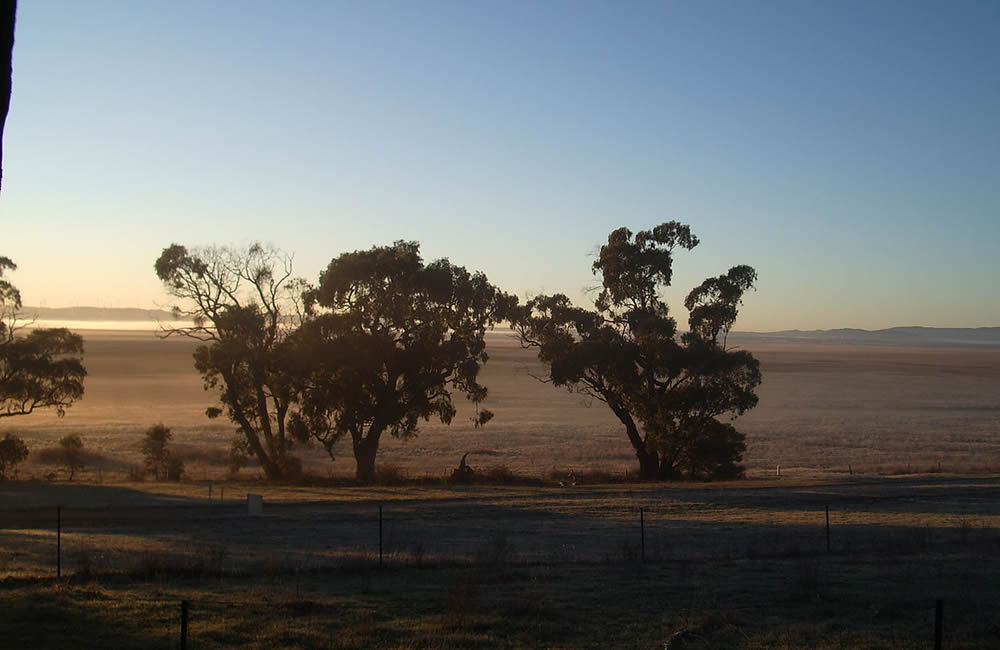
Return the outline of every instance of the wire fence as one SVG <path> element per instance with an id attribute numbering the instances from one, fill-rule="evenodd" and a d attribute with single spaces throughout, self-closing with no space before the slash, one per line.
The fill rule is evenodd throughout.
<path id="1" fill-rule="evenodd" d="M 1000 501 L 994 485 L 941 492 L 912 490 L 886 496 L 862 491 L 845 495 L 813 491 L 793 498 L 778 492 L 752 496 L 709 489 L 685 493 L 678 499 L 619 490 L 611 494 L 568 490 L 535 496 L 455 492 L 452 498 L 261 503 L 244 495 L 238 501 L 219 488 L 204 502 L 113 508 L 63 507 L 0 511 L 0 533 L 11 546 L 22 548 L 22 565 L 7 573 L 28 581 L 106 575 L 140 580 L 195 576 L 241 579 L 353 570 L 384 572 L 417 568 L 470 568 L 676 565 L 681 572 L 688 566 L 746 560 L 886 558 L 967 552 L 972 559 L 1000 551 L 1000 535 L 995 524 Z M 163 623 L 159 635 L 186 646 L 210 620 L 239 619 L 241 626 L 277 616 L 295 617 L 318 606 L 307 598 L 245 599 L 229 595 L 209 598 L 128 596 L 128 601 L 145 604 Z M 935 648 L 940 646 L 947 602 L 958 612 L 981 607 L 980 596 L 941 598 L 922 593 L 919 606 L 935 614 Z M 767 604 L 728 604 L 726 610 L 765 616 Z M 795 579 L 816 582 L 807 564 Z"/>
<path id="2" fill-rule="evenodd" d="M 367 564 L 382 567 L 515 563 L 550 564 L 731 560 L 737 558 L 790 557 L 829 553 L 902 555 L 927 551 L 959 549 L 997 542 L 1000 495 L 994 486 L 962 493 L 954 489 L 890 495 L 810 493 L 791 500 L 778 493 L 748 499 L 737 491 L 692 491 L 680 499 L 568 490 L 536 496 L 457 493 L 452 497 L 377 502 L 373 500 L 264 503 L 256 494 L 226 501 L 223 490 L 216 489 L 212 498 L 193 503 L 87 508 L 82 506 L 0 511 L 0 535 L 8 536 L 8 546 L 24 546 L 19 574 L 60 577 L 65 573 L 153 572 L 172 568 L 236 574 L 279 570 L 310 570 Z"/>

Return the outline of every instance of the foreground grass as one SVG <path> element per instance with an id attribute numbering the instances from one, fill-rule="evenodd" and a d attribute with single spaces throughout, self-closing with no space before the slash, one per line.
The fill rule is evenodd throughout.
<path id="1" fill-rule="evenodd" d="M 91 486 L 20 482 L 0 485 L 0 647 L 177 648 L 181 600 L 190 601 L 189 647 L 325 648 L 552 647 L 741 648 L 931 648 L 935 599 L 945 599 L 946 648 L 1000 648 L 1000 504 L 997 478 L 944 476 L 833 482 L 741 482 L 723 485 L 612 485 L 569 488 L 518 486 L 417 486 L 379 487 L 226 485 L 227 503 L 207 502 L 204 484 Z M 266 504 L 264 517 L 246 517 L 246 507 L 229 499 L 245 491 L 263 492 Z M 54 504 L 62 504 L 62 579 L 54 579 Z M 385 568 L 378 569 L 378 507 L 385 505 Z M 832 552 L 826 553 L 823 514 L 831 503 Z M 644 508 L 646 560 L 641 562 L 638 508 Z"/>
<path id="2" fill-rule="evenodd" d="M 1000 646 L 1000 583 L 994 579 L 1000 566 L 994 545 L 954 554 L 933 553 L 887 556 L 820 555 L 702 563 L 678 562 L 546 565 L 508 564 L 496 556 L 480 566 L 358 567 L 305 573 L 287 572 L 239 576 L 158 574 L 142 577 L 124 575 L 80 576 L 59 580 L 9 578 L 0 583 L 1 647 L 162 648 L 177 647 L 181 600 L 190 600 L 189 647 L 313 648 L 564 647 L 663 647 L 676 635 L 673 647 L 792 648 L 915 648 L 932 646 L 934 599 L 945 599 L 946 641 L 948 648 L 979 648 Z"/>

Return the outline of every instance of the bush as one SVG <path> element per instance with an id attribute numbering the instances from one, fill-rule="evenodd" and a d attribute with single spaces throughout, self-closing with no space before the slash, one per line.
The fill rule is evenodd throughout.
<path id="1" fill-rule="evenodd" d="M 180 458 L 172 457 L 168 459 L 166 467 L 166 479 L 172 481 L 179 481 L 182 477 L 184 469 L 184 463 Z"/>
<path id="2" fill-rule="evenodd" d="M 146 430 L 142 445 L 142 451 L 144 459 L 144 465 L 147 472 L 153 474 L 155 479 L 159 480 L 163 477 L 168 477 L 168 467 L 171 459 L 167 446 L 172 438 L 171 430 L 161 423 L 153 426 Z"/>
<path id="3" fill-rule="evenodd" d="M 73 480 L 77 471 L 81 470 L 85 465 L 85 457 L 84 446 L 81 437 L 77 434 L 71 434 L 62 438 L 59 443 L 61 451 L 61 464 L 69 473 L 69 480 Z"/>
<path id="4" fill-rule="evenodd" d="M 246 442 L 238 439 L 234 439 L 231 446 L 229 456 L 229 476 L 232 478 L 236 476 L 242 468 L 246 466 L 249 462 L 249 455 Z"/>
<path id="5" fill-rule="evenodd" d="M 27 458 L 29 451 L 23 440 L 19 437 L 8 432 L 0 442 L 0 480 L 4 480 L 10 478 L 15 478 L 17 473 L 17 466 Z"/>

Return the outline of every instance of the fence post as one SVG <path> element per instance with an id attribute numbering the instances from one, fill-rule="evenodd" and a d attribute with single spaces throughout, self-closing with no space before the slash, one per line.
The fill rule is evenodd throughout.
<path id="1" fill-rule="evenodd" d="M 57 505 L 57 578 L 61 578 L 61 511 L 62 507 Z"/>
<path id="2" fill-rule="evenodd" d="M 383 508 L 380 503 L 379 508 L 379 569 L 383 568 Z"/>
<path id="3" fill-rule="evenodd" d="M 825 513 L 826 521 L 826 550 L 828 554 L 831 550 L 830 541 L 830 514 L 829 505 L 826 505 Z"/>
<path id="4" fill-rule="evenodd" d="M 646 561 L 645 544 L 645 537 L 644 514 L 644 509 L 640 506 L 640 523 L 641 545 L 641 561 L 644 565 Z"/>
<path id="5" fill-rule="evenodd" d="M 943 632 L 943 599 L 936 599 L 935 616 L 935 629 L 934 650 L 942 650 Z"/>
<path id="6" fill-rule="evenodd" d="M 181 600 L 181 616 L 180 639 L 180 646 L 181 650 L 187 650 L 188 615 L 189 613 L 189 600 Z"/>

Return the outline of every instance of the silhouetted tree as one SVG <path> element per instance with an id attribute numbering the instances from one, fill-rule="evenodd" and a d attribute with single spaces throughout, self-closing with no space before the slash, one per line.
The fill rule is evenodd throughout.
<path id="1" fill-rule="evenodd" d="M 575 307 L 565 295 L 538 296 L 516 310 L 510 321 L 525 347 L 535 348 L 549 372 L 541 379 L 606 403 L 622 424 L 639 461 L 641 478 L 648 480 L 686 477 L 705 478 L 735 477 L 743 472 L 739 463 L 745 450 L 744 435 L 718 417 L 741 415 L 757 404 L 755 389 L 761 381 L 758 362 L 747 352 L 726 349 L 725 342 L 744 292 L 753 286 L 757 273 L 749 266 L 735 266 L 725 275 L 707 280 L 689 294 L 685 303 L 690 311 L 690 331 L 678 337 L 676 322 L 658 292 L 671 284 L 673 252 L 676 248 L 692 249 L 699 243 L 687 225 L 671 221 L 635 234 L 623 227 L 611 233 L 592 269 L 601 274 L 602 286 L 593 311 Z"/>
<path id="2" fill-rule="evenodd" d="M 424 265 L 416 242 L 397 241 L 393 246 L 347 253 L 335 258 L 321 275 L 319 286 L 306 293 L 306 305 L 312 317 L 302 326 L 300 351 L 308 351 L 312 367 L 302 383 L 296 427 L 318 439 L 333 458 L 333 445 L 344 436 L 350 436 L 359 481 L 369 483 L 375 481 L 375 462 L 381 436 L 386 433 L 398 438 L 410 438 L 418 433 L 418 422 L 433 417 L 450 424 L 456 413 L 451 391 L 460 391 L 477 405 L 476 426 L 487 423 L 493 413 L 478 409 L 488 390 L 476 380 L 486 357 L 485 331 L 504 317 L 513 300 L 496 289 L 481 272 L 473 274 L 442 259 Z"/>
<path id="3" fill-rule="evenodd" d="M 81 398 L 84 391 L 83 382 L 86 372 L 82 364 L 83 338 L 63 328 L 32 329 L 25 334 L 18 324 L 18 312 L 22 306 L 20 292 L 3 275 L 5 270 L 14 270 L 17 266 L 8 258 L 0 256 L 0 418 L 31 414 L 35 409 L 54 408 L 60 417 L 74 401 Z"/>
<path id="4" fill-rule="evenodd" d="M 3 139 L 4 129 L 9 110 L 12 88 L 13 71 L 12 66 L 16 9 L 16 0 L 0 0 L 0 188 L 2 188 L 3 173 Z"/>
<path id="5" fill-rule="evenodd" d="M 163 336 L 182 335 L 204 342 L 194 352 L 195 367 L 201 373 L 206 390 L 218 388 L 220 400 L 229 418 L 238 425 L 237 447 L 258 459 L 268 479 L 279 479 L 298 473 L 300 461 L 289 453 L 293 442 L 286 425 L 294 402 L 292 359 L 290 337 L 301 321 L 300 299 L 304 283 L 292 277 L 292 261 L 290 256 L 272 248 L 253 243 L 246 251 L 213 247 L 190 250 L 174 243 L 165 249 L 155 263 L 155 269 L 167 292 L 186 303 L 173 308 L 176 318 L 191 320 L 191 325 L 164 328 Z M 214 406 L 205 412 L 210 417 L 218 417 L 224 410 Z"/>
<path id="6" fill-rule="evenodd" d="M 76 472 L 83 468 L 85 464 L 84 444 L 81 438 L 78 434 L 71 434 L 62 438 L 59 442 L 61 457 L 60 461 L 62 465 L 68 472 L 70 482 L 74 479 Z"/>
<path id="7" fill-rule="evenodd" d="M 146 471 L 153 474 L 156 480 L 166 476 L 170 457 L 168 445 L 172 437 L 171 430 L 161 423 L 153 426 L 146 430 L 142 443 L 142 450 Z"/>
<path id="8" fill-rule="evenodd" d="M 10 478 L 15 478 L 17 473 L 17 466 L 27 458 L 29 452 L 28 448 L 22 439 L 18 436 L 8 433 L 0 441 L 0 480 L 4 480 Z"/>

